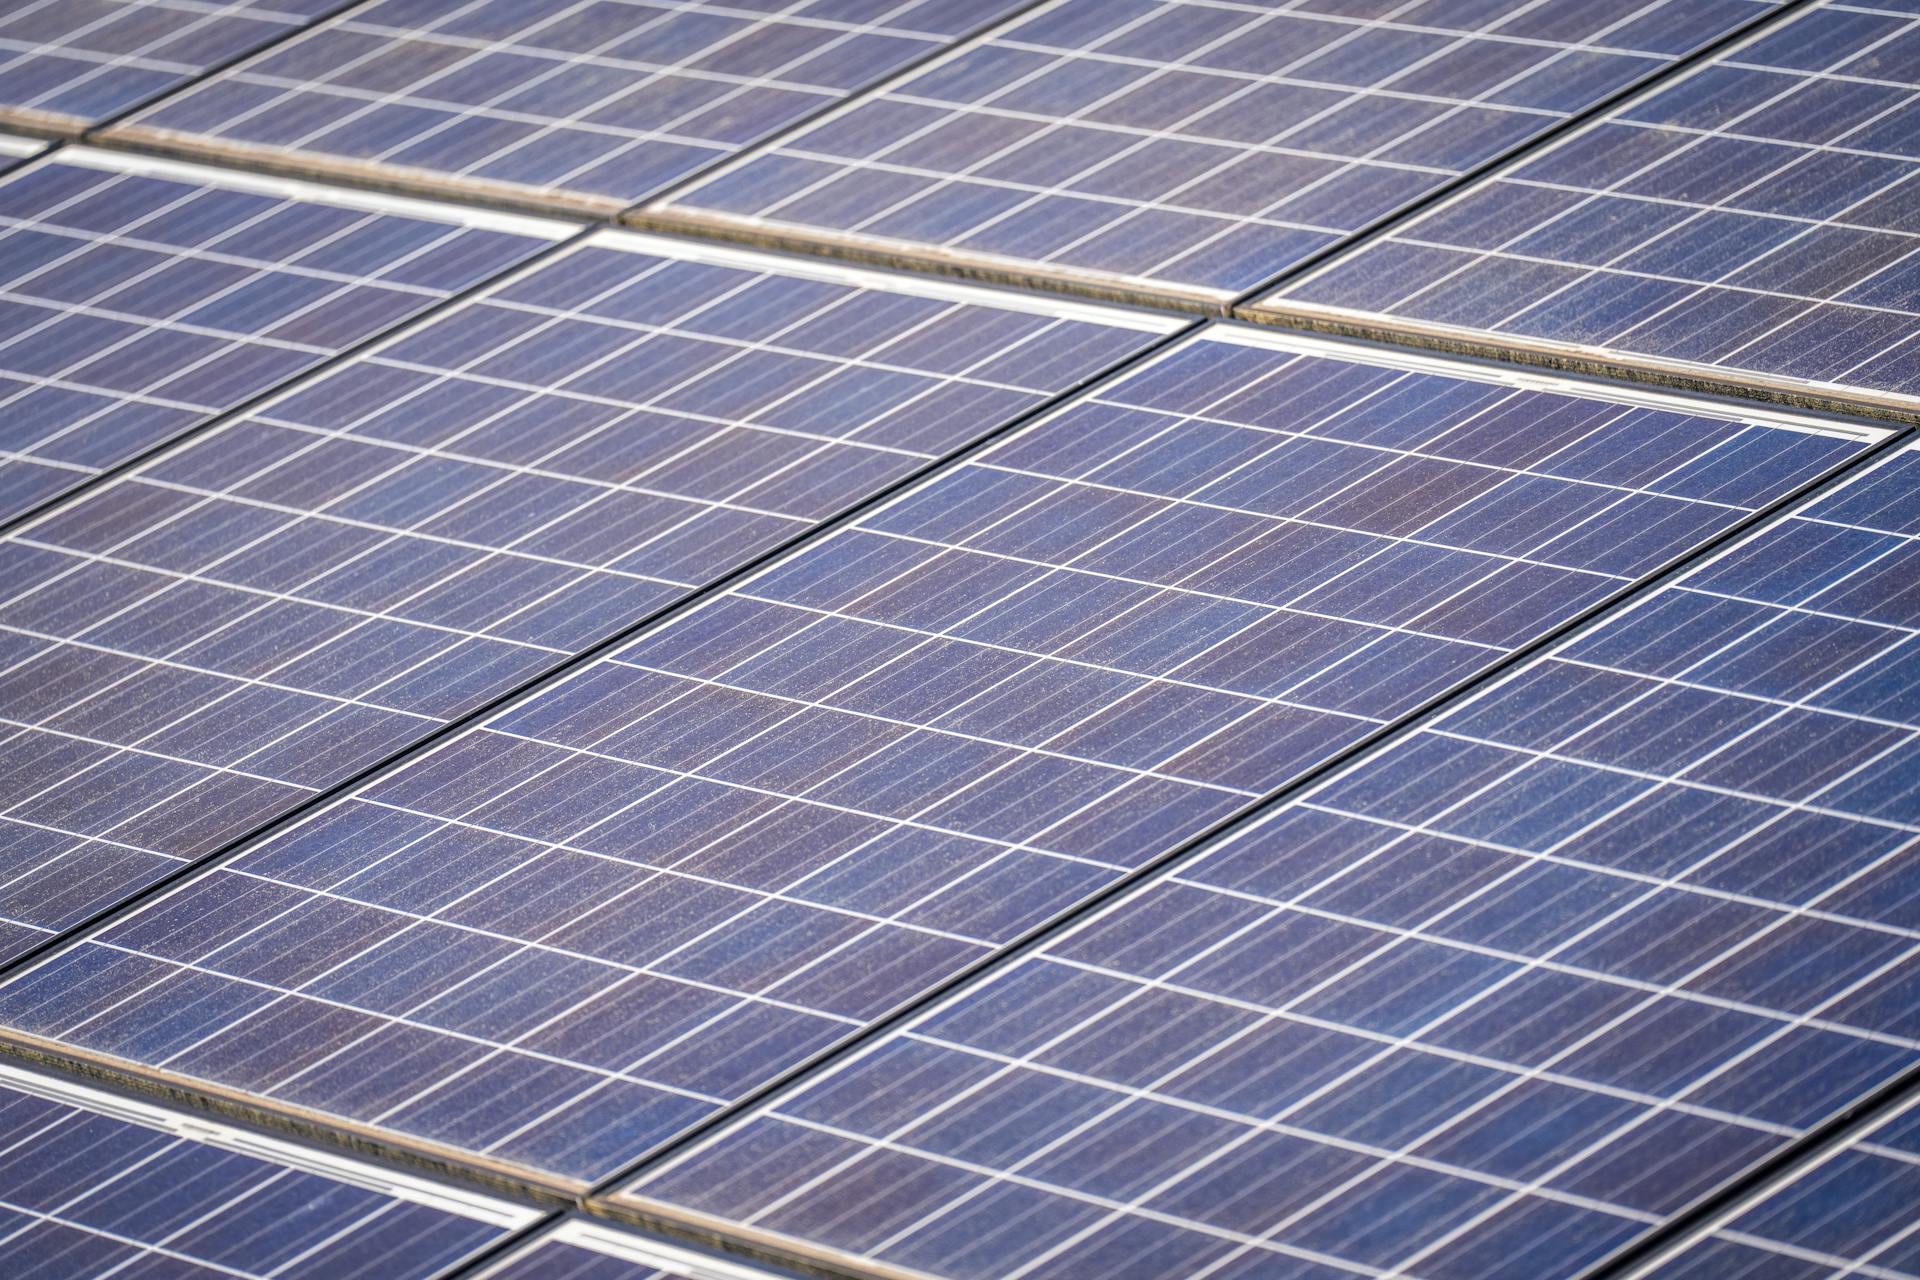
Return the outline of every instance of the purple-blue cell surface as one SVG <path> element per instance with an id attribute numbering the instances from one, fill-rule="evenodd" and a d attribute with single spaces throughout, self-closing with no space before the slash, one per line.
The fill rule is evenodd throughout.
<path id="1" fill-rule="evenodd" d="M 1719 369 L 1912 397 L 1920 394 L 1920 110 L 1920 15 L 1908 5 L 1870 2 L 1813 5 L 1757 39 L 1729 51 L 1645 100 L 1629 105 L 1265 300 L 1278 311 L 1294 303 L 1485 331 L 1508 338 L 1588 345 Z"/>
<path id="2" fill-rule="evenodd" d="M 1153 339 L 1154 323 L 1091 310 L 1063 318 L 1003 305 L 978 290 L 899 291 L 790 274 L 751 256 L 723 265 L 617 234 L 568 252 L 72 502 L 0 543 L 0 757 L 8 782 L 0 809 L 0 953 L 14 954 L 296 804 L 1081 380 Z"/>
<path id="3" fill-rule="evenodd" d="M 623 1194 L 941 1276 L 1398 1275 L 1436 1280 L 1575 1276 L 1920 1061 L 1919 709 L 1908 659 L 1920 613 L 1913 588 L 1920 456 L 1907 451 L 1519 669 L 1514 675 L 1159 878 L 629 1187 Z M 1915 1171 L 1910 1122 L 1877 1140 L 1906 1154 L 1848 1153 L 1735 1219 L 1672 1275 L 1816 1275 L 1764 1240 L 1848 1259 L 1874 1247 L 1896 1273 L 1906 1263 Z"/>
<path id="4" fill-rule="evenodd" d="M 1279 786 L 1859 450 L 1842 438 L 1316 353 L 1255 336 L 1194 339 L 889 503 L 180 889 L 7 988 L 0 1012 L 13 1027 L 557 1175 L 590 1181 Z M 1491 981 L 1506 960 L 1479 957 L 1380 1008 L 1381 1025 L 1406 1025 L 1450 986 Z"/>

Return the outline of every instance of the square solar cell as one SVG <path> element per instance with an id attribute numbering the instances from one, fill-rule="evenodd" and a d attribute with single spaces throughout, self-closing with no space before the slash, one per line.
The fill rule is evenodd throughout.
<path id="1" fill-rule="evenodd" d="M 574 1215 L 474 1275 L 473 1280 L 779 1280 L 798 1279 L 798 1273 L 770 1271 Z"/>
<path id="2" fill-rule="evenodd" d="M 1053 0 L 1017 23 L 971 43 L 702 180 L 652 211 L 661 218 L 863 247 L 873 251 L 1090 286 L 1224 302 L 1416 200 L 1771 9 L 1757 0 L 1423 0 L 1403 4 L 1218 0 Z"/>
<path id="3" fill-rule="evenodd" d="M 504 193 L 611 214 L 811 114 L 1019 7 L 1021 0 L 439 0 L 375 0 L 141 114 L 117 131 L 121 136 L 292 163 L 319 171 L 371 173 L 385 180 Z"/>
<path id="4" fill-rule="evenodd" d="M 166 92 L 222 62 L 264 46 L 342 6 L 341 0 L 13 0 L 0 13 L 0 118 L 71 134 Z"/>
<path id="5" fill-rule="evenodd" d="M 0 521 L 10 520 L 280 384 L 516 263 L 573 229 L 563 224 L 345 192 L 78 148 L 68 148 L 0 177 Z"/>
<path id="6" fill-rule="evenodd" d="M 1221 325 L 1026 426 L 340 801 L 186 883 L 5 988 L 0 1020 L 15 1029 L 465 1159 L 494 1162 L 564 1187 L 594 1180 L 1349 746 L 1859 451 L 1862 442 L 1692 405 Z M 1046 361 L 1029 344 L 1005 358 Z"/>
<path id="7" fill-rule="evenodd" d="M 537 1218 L 536 1212 L 296 1146 L 0 1064 L 0 1273 L 20 1278 L 176 1277 L 180 1280 L 428 1280 Z"/>
<path id="8" fill-rule="evenodd" d="M 0 952 L 12 955 L 338 782 L 1156 339 L 1172 321 L 1099 308 L 1065 308 L 963 287 L 927 286 L 606 232 L 530 268 L 27 525 L 0 544 Z"/>
<path id="9" fill-rule="evenodd" d="M 1895 1114 L 1797 1170 L 1764 1193 L 1747 1199 L 1686 1245 L 1634 1275 L 1645 1280 L 1837 1280 L 1858 1276 L 1875 1280 L 1916 1280 L 1920 1275 L 1920 1111 L 1911 1102 Z"/>
<path id="10" fill-rule="evenodd" d="M 1257 304 L 1255 310 L 1340 317 L 1441 334 L 1469 334 L 1553 352 L 1605 351 L 1653 367 L 1796 390 L 1812 389 L 1920 405 L 1920 13 L 1909 3 L 1823 2 L 1451 199 Z"/>
<path id="11" fill-rule="evenodd" d="M 1367 759 L 1129 893 L 632 1185 L 620 1198 L 943 1277 L 1287 1276 L 1507 1280 L 1576 1276 L 1920 1059 L 1920 665 L 1918 453 L 1903 452 L 1550 650 Z M 49 975 L 41 999 L 84 1018 L 76 987 Z"/>

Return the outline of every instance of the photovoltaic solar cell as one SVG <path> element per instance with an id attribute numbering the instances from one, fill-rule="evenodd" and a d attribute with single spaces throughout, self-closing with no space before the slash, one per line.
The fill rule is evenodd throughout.
<path id="1" fill-rule="evenodd" d="M 1394 1276 L 1496 1280 L 1575 1275 L 1920 1059 L 1920 788 L 1914 566 L 1920 559 L 1920 455 L 1906 451 L 1533 661 L 1429 724 L 1113 904 L 632 1186 L 627 1197 L 943 1277 Z M 86 1015 L 50 981 L 41 999 Z"/>
<path id="2" fill-rule="evenodd" d="M 1225 301 L 1769 10 L 1753 0 L 1421 0 L 1409 3 L 1257 3 L 1240 0 L 1058 0 L 670 197 L 662 215 L 866 246 L 889 253 Z"/>
<path id="3" fill-rule="evenodd" d="M 171 1280 L 283 1280 L 426 1280 L 535 1218 L 532 1212 L 393 1175 L 10 1067 L 0 1065 L 0 1268 L 14 1278 L 167 1277 Z"/>
<path id="4" fill-rule="evenodd" d="M 1904 1110 L 1803 1169 L 1778 1189 L 1740 1207 L 1695 1244 L 1635 1274 L 1636 1280 L 1840 1280 L 1849 1276 L 1876 1280 L 1913 1280 L 1920 1275 L 1920 1111 L 1909 1104 Z"/>
<path id="5" fill-rule="evenodd" d="M 1602 347 L 1661 364 L 1733 374 L 1738 380 L 1894 395 L 1911 406 L 1920 396 L 1920 10 L 1892 3 L 1822 3 L 1454 199 L 1269 298 L 1270 309 L 1373 317 L 1423 328 L 1480 332 L 1556 349 Z"/>
<path id="6" fill-rule="evenodd" d="M 979 290 L 784 267 L 765 257 L 679 247 L 625 232 L 604 232 L 23 528 L 0 548 L 0 769 L 9 779 L 0 825 L 0 955 L 29 945 L 225 842 L 1021 412 L 1152 340 L 1172 322 L 1103 308 L 1045 308 Z"/>
<path id="7" fill-rule="evenodd" d="M 798 1273 L 768 1271 L 598 1223 L 583 1217 L 571 1216 L 553 1230 L 516 1249 L 499 1262 L 477 1273 L 473 1280 L 783 1280 Z"/>
<path id="8" fill-rule="evenodd" d="M 567 230 L 563 224 L 494 216 L 410 201 L 392 201 L 71 147 L 0 178 L 0 519 L 12 517 L 200 424 L 527 257 Z"/>
<path id="9" fill-rule="evenodd" d="M 1858 451 L 1859 441 L 1472 370 L 1218 326 L 789 557 L 168 895 L 14 983 L 0 1006 L 9 1027 L 558 1182 L 595 1179 L 1591 605 Z"/>
<path id="10" fill-rule="evenodd" d="M 139 104 L 232 57 L 258 48 L 342 5 L 339 0 L 14 0 L 0 16 L 0 118 L 73 132 Z"/>
<path id="11" fill-rule="evenodd" d="M 1020 0 L 422 0 L 377 0 L 149 110 L 120 131 L 126 136 L 287 159 L 320 169 L 366 171 L 436 184 L 539 192 L 610 213 L 801 119 L 1019 6 Z"/>

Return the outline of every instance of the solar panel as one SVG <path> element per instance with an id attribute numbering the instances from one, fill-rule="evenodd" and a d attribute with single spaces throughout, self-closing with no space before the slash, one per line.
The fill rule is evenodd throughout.
<path id="1" fill-rule="evenodd" d="M 416 1146 L 568 1187 L 597 1178 L 1330 756 L 1859 450 L 1860 441 L 1626 395 L 1218 325 L 867 514 L 168 895 L 12 983 L 0 1005 L 6 1026 Z"/>
<path id="2" fill-rule="evenodd" d="M 252 176 L 70 147 L 0 177 L 0 520 L 11 519 L 182 433 L 518 262 L 572 229 L 561 224 L 271 181 Z"/>
<path id="3" fill-rule="evenodd" d="M 783 1280 L 798 1273 L 768 1271 L 708 1253 L 619 1229 L 575 1215 L 473 1276 L 475 1280 Z"/>
<path id="4" fill-rule="evenodd" d="M 1920 1060 L 1920 919 L 1914 565 L 1920 558 L 1920 455 L 1908 450 L 1577 635 L 1352 768 L 1131 892 L 636 1183 L 620 1199 L 937 1276 L 1395 1276 L 1497 1280 L 1576 1275 Z M 86 987 L 49 980 L 39 999 L 80 1019 Z"/>
<path id="5" fill-rule="evenodd" d="M 115 132 L 122 137 L 405 182 L 544 198 L 610 214 L 832 103 L 1020 6 L 1016 0 L 559 0 L 377 0 L 148 110 Z"/>
<path id="6" fill-rule="evenodd" d="M 1521 347 L 1562 353 L 1607 349 L 1658 369 L 1733 376 L 1738 382 L 1920 403 L 1920 158 L 1920 57 L 1920 16 L 1909 3 L 1823 3 L 1503 172 L 1269 298 L 1261 307 L 1275 313 L 1356 318 L 1434 333 L 1500 335 Z"/>
<path id="7" fill-rule="evenodd" d="M 1053 0 L 1014 26 L 994 32 L 677 192 L 653 213 L 664 219 L 862 247 L 875 252 L 1105 288 L 1225 302 L 1769 10 L 1753 0 L 1486 0 L 1476 3 L 1247 3 L 1240 0 Z"/>
<path id="8" fill-rule="evenodd" d="M 246 832 L 490 699 L 1155 340 L 1173 321 L 1114 310 L 1057 306 L 958 286 L 893 280 L 605 231 L 64 506 L 0 543 L 0 767 L 12 780 L 0 812 L 0 954 L 13 954 Z"/>
<path id="9" fill-rule="evenodd" d="M 1920 1280 L 1920 424 L 1920 0 L 0 0 L 0 1275 L 65 1280 L 800 1280 Z"/>
<path id="10" fill-rule="evenodd" d="M 1877 1280 L 1914 1280 L 1920 1273 L 1920 1112 L 1910 1103 L 1902 1111 L 1801 1168 L 1780 1185 L 1739 1205 L 1688 1246 L 1635 1273 L 1636 1280 L 1840 1280 L 1850 1276 Z"/>
<path id="11" fill-rule="evenodd" d="M 14 0 L 0 16 L 0 119 L 71 134 L 168 91 L 225 60 L 263 46 L 341 5 L 340 0 Z"/>
<path id="12" fill-rule="evenodd" d="M 268 1280 L 426 1280 L 536 1219 L 534 1211 L 398 1175 L 0 1063 L 0 1269 L 15 1277 L 224 1277 Z"/>

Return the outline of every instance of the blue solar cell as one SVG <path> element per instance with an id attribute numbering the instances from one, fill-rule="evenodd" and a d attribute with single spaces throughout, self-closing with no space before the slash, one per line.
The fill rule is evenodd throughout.
<path id="1" fill-rule="evenodd" d="M 563 1220 L 558 1226 L 513 1251 L 497 1263 L 477 1273 L 473 1280 L 785 1280 L 796 1273 L 770 1271 L 617 1228 L 576 1215 Z"/>
<path id="2" fill-rule="evenodd" d="M 1861 442 L 1657 400 L 1586 395 L 1569 386 L 1218 325 L 864 516 L 176 891 L 13 984 L 0 1007 L 12 1028 L 382 1128 L 397 1140 L 480 1153 L 553 1181 L 594 1179 L 1444 690 L 1857 451 Z"/>
<path id="3" fill-rule="evenodd" d="M 1222 0 L 1053 0 L 1015 25 L 997 31 L 674 194 L 656 211 L 694 220 L 858 244 L 893 253 L 1218 300 L 1229 299 L 1516 146 L 1769 9 L 1754 0 L 1495 0 L 1479 3 L 1245 5 Z"/>
<path id="4" fill-rule="evenodd" d="M 1762 1195 L 1750 1198 L 1707 1232 L 1638 1273 L 1654 1280 L 1839 1280 L 1845 1277 L 1870 1277 L 1874 1280 L 1914 1280 L 1920 1273 L 1920 1112 L 1911 1104 L 1795 1172 Z"/>
<path id="5" fill-rule="evenodd" d="M 450 1190 L 225 1128 L 197 1116 L 192 1122 L 155 1108 L 10 1067 L 0 1067 L 0 1270 L 17 1277 L 238 1277 L 252 1280 L 427 1280 L 535 1219 L 531 1210 Z"/>
<path id="6" fill-rule="evenodd" d="M 176 87 L 222 61 L 262 47 L 339 6 L 339 0 L 264 0 L 200 5 L 167 3 L 162 0 L 16 0 L 0 18 L 0 118 L 75 131 Z"/>
<path id="7" fill-rule="evenodd" d="M 1920 454 L 1903 452 L 1552 650 L 1418 730 L 1129 894 L 630 1186 L 620 1198 L 942 1276 L 1293 1275 L 1498 1280 L 1577 1275 L 1920 1060 L 1920 769 L 1920 706 L 1912 696 Z M 1861 1224 L 1815 1180 L 1804 1201 L 1754 1210 L 1742 1231 L 1805 1227 L 1811 1249 L 1859 1248 Z M 1131 1272 L 1108 1255 L 1136 1248 L 1151 1259 Z M 50 974 L 43 1000 L 74 999 Z"/>
<path id="8" fill-rule="evenodd" d="M 322 168 L 376 169 L 409 182 L 517 189 L 611 212 L 697 171 L 1018 7 L 1019 0 L 806 0 L 778 5 L 713 0 L 376 0 L 153 108 L 124 127 L 126 135 L 288 157 Z"/>
<path id="9" fill-rule="evenodd" d="M 1339 313 L 1449 331 L 1475 331 L 1559 349 L 1601 346 L 1665 366 L 1730 374 L 1740 381 L 1896 396 L 1911 406 L 1920 396 L 1920 16 L 1908 4 L 1831 2 L 1813 5 L 1783 24 L 1490 179 L 1264 300 L 1265 310 Z"/>
<path id="10" fill-rule="evenodd" d="M 1094 308 L 1036 308 L 991 292 L 780 265 L 768 259 L 604 232 L 61 508 L 0 542 L 0 768 L 10 779 L 0 811 L 0 953 L 13 953 L 254 827 L 576 652 L 1131 353 L 1177 322 Z"/>
<path id="11" fill-rule="evenodd" d="M 14 517 L 373 336 L 539 250 L 568 228 L 527 219 L 496 218 L 417 202 L 375 200 L 215 171 L 69 148 L 0 179 L 0 519 Z"/>

